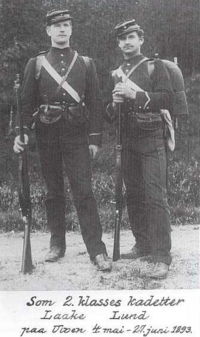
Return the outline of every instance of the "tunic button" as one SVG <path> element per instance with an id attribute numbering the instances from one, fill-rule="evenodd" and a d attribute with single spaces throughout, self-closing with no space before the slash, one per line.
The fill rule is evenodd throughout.
<path id="1" fill-rule="evenodd" d="M 63 71 L 65 71 L 65 68 L 60 69 Z"/>
<path id="2" fill-rule="evenodd" d="M 64 54 L 61 54 L 61 57 L 64 57 Z"/>
<path id="3" fill-rule="evenodd" d="M 63 93 L 63 96 L 66 96 L 66 93 Z"/>
<path id="4" fill-rule="evenodd" d="M 64 61 L 62 59 L 61 64 L 64 64 Z"/>

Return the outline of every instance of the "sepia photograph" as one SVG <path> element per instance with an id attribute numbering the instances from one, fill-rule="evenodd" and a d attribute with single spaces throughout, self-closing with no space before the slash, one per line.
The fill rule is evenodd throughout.
<path id="1" fill-rule="evenodd" d="M 200 0 L 0 0 L 0 69 L 0 242 L 0 292 L 31 291 L 184 290 L 199 290 L 200 167 Z"/>

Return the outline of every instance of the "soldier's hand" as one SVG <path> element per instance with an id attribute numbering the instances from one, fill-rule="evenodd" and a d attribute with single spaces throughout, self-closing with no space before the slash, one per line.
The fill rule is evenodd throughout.
<path id="1" fill-rule="evenodd" d="M 99 150 L 99 147 L 96 145 L 94 145 L 90 144 L 89 147 L 90 154 L 92 159 L 94 159 L 96 156 Z"/>
<path id="2" fill-rule="evenodd" d="M 24 142 L 21 142 L 20 137 L 19 135 L 15 137 L 13 149 L 15 153 L 20 153 L 24 151 L 24 147 L 28 144 L 29 138 L 27 134 L 24 134 Z"/>
<path id="3" fill-rule="evenodd" d="M 117 83 L 113 91 L 113 95 L 119 96 L 120 98 L 120 96 L 125 99 L 130 99 L 134 100 L 136 97 L 136 91 L 131 88 L 125 83 L 120 82 L 118 83 Z"/>

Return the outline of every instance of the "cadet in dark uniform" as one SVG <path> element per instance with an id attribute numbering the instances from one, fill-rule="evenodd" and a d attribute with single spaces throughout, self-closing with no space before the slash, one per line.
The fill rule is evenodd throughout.
<path id="1" fill-rule="evenodd" d="M 130 20 L 115 27 L 118 45 L 122 52 L 124 57 L 124 61 L 120 67 L 112 72 L 113 89 L 112 94 L 112 102 L 107 107 L 107 116 L 111 119 L 115 118 L 117 104 L 121 104 L 121 111 L 123 119 L 122 134 L 122 159 L 124 183 L 125 183 L 127 196 L 127 205 L 131 228 L 136 242 L 131 254 L 133 258 L 142 258 L 152 262 L 147 270 L 142 270 L 141 275 L 158 278 L 162 278 L 166 277 L 171 260 L 170 251 L 171 247 L 170 230 L 169 208 L 167 200 L 166 177 L 166 153 L 163 124 L 160 112 L 161 109 L 169 109 L 173 95 L 171 85 L 167 73 L 161 60 L 150 61 L 141 54 L 140 50 L 144 40 L 144 31 L 136 24 L 135 20 Z"/>
<path id="2" fill-rule="evenodd" d="M 111 263 L 107 256 L 105 245 L 102 241 L 102 230 L 96 205 L 91 186 L 90 156 L 94 158 L 101 143 L 102 121 L 102 104 L 96 70 L 93 60 L 86 57 L 79 56 L 75 51 L 71 49 L 69 43 L 72 31 L 72 18 L 68 10 L 50 11 L 46 18 L 46 30 L 51 40 L 52 45 L 49 51 L 29 60 L 25 70 L 22 92 L 22 107 L 24 118 L 24 129 L 27 134 L 24 141 L 28 143 L 28 131 L 34 115 L 36 119 L 36 133 L 42 170 L 48 191 L 46 201 L 47 221 L 51 232 L 50 249 L 45 261 L 55 261 L 59 258 L 64 256 L 66 247 L 65 238 L 65 217 L 64 184 L 62 165 L 64 161 L 68 178 L 70 183 L 84 241 L 91 260 L 96 264 L 99 270 L 111 270 Z M 24 149 L 17 135 L 15 139 L 14 151 L 18 153 Z"/>

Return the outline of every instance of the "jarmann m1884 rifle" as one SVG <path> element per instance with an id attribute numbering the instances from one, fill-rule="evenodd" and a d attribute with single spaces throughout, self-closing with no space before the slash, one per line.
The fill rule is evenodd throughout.
<path id="1" fill-rule="evenodd" d="M 26 274 L 27 273 L 31 273 L 33 269 L 31 249 L 30 235 L 32 219 L 31 203 L 30 194 L 30 188 L 28 168 L 28 162 L 27 151 L 26 146 L 23 152 L 19 156 L 19 169 L 18 173 L 19 177 L 19 185 L 18 189 L 20 209 L 21 209 L 22 217 L 24 225 L 24 238 L 23 245 L 22 264 L 21 269 L 22 273 Z M 17 74 L 16 79 L 14 84 L 14 88 L 16 101 L 17 119 L 19 127 L 19 132 L 20 140 L 24 143 L 24 137 L 23 118 L 21 109 L 20 80 L 19 74 Z"/>
<path id="2" fill-rule="evenodd" d="M 115 201 L 116 205 L 115 224 L 114 240 L 113 255 L 113 261 L 117 261 L 120 257 L 120 229 L 122 217 L 122 207 L 123 197 L 122 190 L 123 186 L 122 169 L 122 162 L 121 158 L 122 150 L 121 127 L 122 118 L 121 115 L 121 103 L 118 103 L 116 107 L 117 111 L 117 135 L 116 150 L 116 162 L 115 183 Z"/>

